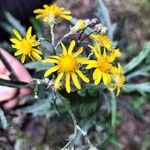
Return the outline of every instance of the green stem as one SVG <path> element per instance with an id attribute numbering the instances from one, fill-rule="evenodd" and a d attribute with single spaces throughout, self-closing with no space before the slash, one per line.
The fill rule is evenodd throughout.
<path id="1" fill-rule="evenodd" d="M 55 47 L 56 50 L 57 48 L 62 41 L 71 34 L 70 32 L 66 34 L 60 39 Z"/>
<path id="2" fill-rule="evenodd" d="M 117 116 L 117 104 L 115 95 L 113 91 L 111 91 L 111 112 L 112 110 L 111 115 L 111 121 L 112 127 L 115 127 L 116 123 L 117 118 L 116 120 Z"/>
<path id="3" fill-rule="evenodd" d="M 50 28 L 51 38 L 51 43 L 53 47 L 53 55 L 55 55 L 55 50 L 54 47 L 55 43 L 54 39 L 55 41 L 54 30 L 54 24 L 50 24 Z"/>

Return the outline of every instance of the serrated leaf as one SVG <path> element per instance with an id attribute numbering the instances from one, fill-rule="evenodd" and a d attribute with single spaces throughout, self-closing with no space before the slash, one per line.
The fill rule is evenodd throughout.
<path id="1" fill-rule="evenodd" d="M 40 61 L 35 61 L 37 62 L 33 62 L 27 63 L 26 62 L 25 67 L 29 69 L 35 69 L 37 72 L 40 71 L 46 70 L 50 68 L 51 66 L 52 68 L 52 64 L 50 63 L 44 63 Z"/>
<path id="2" fill-rule="evenodd" d="M 125 65 L 124 70 L 124 72 L 125 74 L 132 70 L 136 67 L 141 64 L 143 60 L 147 57 L 149 57 L 150 49 L 150 43 L 149 43 L 147 44 L 146 44 L 142 51 L 139 53 L 139 55 L 132 59 L 129 63 Z"/>

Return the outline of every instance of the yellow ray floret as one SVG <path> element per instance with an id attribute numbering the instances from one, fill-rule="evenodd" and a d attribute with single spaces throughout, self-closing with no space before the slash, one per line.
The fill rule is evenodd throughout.
<path id="1" fill-rule="evenodd" d="M 115 69 L 116 71 L 116 66 L 115 68 L 112 64 L 112 61 L 115 59 L 111 59 L 114 57 L 110 54 L 111 55 L 107 55 L 105 50 L 104 49 L 103 54 L 101 54 L 101 50 L 99 45 L 98 44 L 97 42 L 96 44 L 96 48 L 92 46 L 89 45 L 89 47 L 93 50 L 95 57 L 96 55 L 96 60 L 89 60 L 86 69 L 90 69 L 94 68 L 95 69 L 93 73 L 93 78 L 95 85 L 99 84 L 102 78 L 104 84 L 106 85 L 110 84 L 112 80 L 111 77 L 111 76 L 114 72 Z"/>
<path id="2" fill-rule="evenodd" d="M 93 39 L 101 44 L 101 46 L 103 46 L 109 50 L 111 50 L 112 44 L 107 35 L 97 34 L 92 34 L 91 36 Z"/>
<path id="3" fill-rule="evenodd" d="M 11 38 L 10 40 L 13 44 L 12 45 L 13 48 L 17 50 L 14 55 L 16 56 L 21 55 L 22 55 L 21 58 L 21 62 L 24 63 L 26 58 L 26 56 L 27 56 L 33 60 L 41 60 L 41 56 L 39 55 L 42 55 L 42 52 L 35 48 L 40 45 L 40 41 L 39 43 L 36 39 L 36 37 L 34 34 L 32 37 L 32 27 L 28 27 L 30 28 L 28 29 L 25 37 L 23 37 L 19 34 L 17 30 L 14 29 L 13 32 L 16 37 L 15 38 Z"/>
<path id="4" fill-rule="evenodd" d="M 46 77 L 57 71 L 58 75 L 54 83 L 54 85 L 56 89 L 59 87 L 60 82 L 64 76 L 65 78 L 65 84 L 66 90 L 69 94 L 71 91 L 71 80 L 72 80 L 74 84 L 77 89 L 81 89 L 81 87 L 80 83 L 78 79 L 78 75 L 84 82 L 88 83 L 89 81 L 89 80 L 79 69 L 79 65 L 81 65 L 87 62 L 88 58 L 83 58 L 85 57 L 79 58 L 78 56 L 82 53 L 83 49 L 83 47 L 79 48 L 74 54 L 73 51 L 73 50 L 75 46 L 75 40 L 71 41 L 69 48 L 67 49 L 63 43 L 61 43 L 62 50 L 62 54 L 58 56 L 52 56 L 42 61 L 45 62 L 49 63 L 53 63 L 56 64 L 45 72 L 44 77 Z"/>
<path id="5" fill-rule="evenodd" d="M 118 67 L 114 72 L 114 78 L 113 76 L 114 80 L 114 84 L 113 82 L 109 87 L 110 89 L 115 90 L 116 88 L 117 92 L 116 95 L 118 96 L 120 93 L 120 89 L 124 86 L 125 80 L 125 76 L 123 74 L 123 68 L 120 63 L 118 63 Z"/>
<path id="6" fill-rule="evenodd" d="M 36 17 L 36 19 L 38 19 L 42 18 L 44 22 L 46 22 L 50 23 L 55 21 L 55 22 L 65 19 L 65 20 L 69 20 L 73 17 L 71 17 L 71 13 L 70 11 L 66 11 L 64 8 L 60 7 L 59 8 L 56 4 L 48 5 L 44 4 L 43 7 L 45 8 L 41 9 L 38 9 L 34 10 L 34 13 L 37 14 Z"/>

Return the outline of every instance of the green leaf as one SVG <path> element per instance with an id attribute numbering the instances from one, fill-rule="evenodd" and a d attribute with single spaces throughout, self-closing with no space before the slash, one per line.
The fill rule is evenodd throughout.
<path id="1" fill-rule="evenodd" d="M 147 44 L 146 44 L 142 51 L 139 53 L 139 55 L 134 58 L 127 64 L 126 65 L 124 68 L 124 72 L 125 74 L 132 70 L 136 67 L 141 64 L 143 60 L 147 57 L 149 57 L 150 49 L 150 43 L 149 43 Z"/>
<path id="2" fill-rule="evenodd" d="M 106 6 L 103 0 L 96 0 L 96 2 L 97 14 L 103 25 L 105 25 L 108 29 L 108 30 L 109 37 L 112 41 L 114 32 L 116 29 L 116 23 L 112 24 L 108 8 Z"/>
<path id="3" fill-rule="evenodd" d="M 1 125 L 3 129 L 7 129 L 8 127 L 8 123 L 4 113 L 2 109 L 0 107 L 0 127 Z"/>
<path id="4" fill-rule="evenodd" d="M 48 97 L 49 98 L 44 99 L 40 99 L 36 101 L 35 102 L 35 103 L 31 105 L 17 110 L 18 111 L 20 111 L 24 113 L 30 113 L 34 115 L 35 116 L 48 116 L 46 117 L 52 116 L 58 113 L 55 111 L 57 110 L 53 109 L 53 104 L 52 106 L 53 102 L 53 95 L 50 93 Z M 57 102 L 59 103 L 58 101 L 60 100 L 57 98 Z"/>
<path id="5" fill-rule="evenodd" d="M 126 76 L 126 80 L 128 80 L 135 77 L 139 76 L 143 76 L 148 77 L 150 75 L 149 71 L 150 73 L 150 66 L 141 66 L 141 69 L 135 71 L 130 73 Z"/>
<path id="6" fill-rule="evenodd" d="M 9 43 L 5 41 L 1 41 L 3 42 L 0 42 L 0 47 L 4 48 L 2 49 L 7 49 L 7 51 L 11 53 L 12 51 L 13 53 L 13 49 Z"/>
<path id="7" fill-rule="evenodd" d="M 27 63 L 26 62 L 25 67 L 29 69 L 35 69 L 37 72 L 40 71 L 46 70 L 50 68 L 51 66 L 52 68 L 52 64 L 50 63 L 44 63 L 40 61 L 35 61 L 37 62 L 33 62 Z"/>
<path id="8" fill-rule="evenodd" d="M 13 17 L 10 13 L 6 11 L 5 14 L 5 16 L 7 20 L 13 28 L 17 29 L 17 32 L 18 30 L 20 34 L 24 36 L 25 36 L 26 32 L 25 27 L 22 25 L 21 25 L 20 21 Z"/>
<path id="9" fill-rule="evenodd" d="M 122 89 L 126 92 L 129 93 L 133 92 L 137 92 L 141 94 L 148 93 L 150 93 L 150 83 L 148 82 L 144 82 L 146 83 L 131 84 L 125 84 L 124 88 Z"/>
<path id="10" fill-rule="evenodd" d="M 32 17 L 31 16 L 30 21 L 31 22 L 33 29 L 34 29 L 36 34 L 39 38 L 43 37 L 43 35 L 42 28 L 43 28 L 41 23 L 36 19 Z"/>
<path id="11" fill-rule="evenodd" d="M 11 35 L 12 33 L 13 27 L 10 25 L 4 22 L 0 22 L 0 26 L 7 32 Z"/>

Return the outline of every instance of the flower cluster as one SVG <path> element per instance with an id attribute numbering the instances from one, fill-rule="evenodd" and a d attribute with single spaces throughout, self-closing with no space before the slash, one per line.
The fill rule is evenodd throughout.
<path id="1" fill-rule="evenodd" d="M 79 19 L 74 26 L 70 28 L 69 34 L 65 35 L 60 42 L 57 43 L 57 46 L 54 45 L 54 41 L 53 44 L 55 53 L 47 58 L 42 60 L 43 63 L 53 63 L 54 65 L 45 72 L 44 77 L 48 77 L 49 76 L 54 75 L 55 79 L 54 84 L 55 89 L 59 89 L 60 85 L 65 85 L 66 91 L 70 94 L 72 87 L 72 82 L 77 89 L 81 89 L 81 83 L 80 79 L 86 83 L 93 81 L 96 86 L 102 82 L 103 82 L 105 86 L 109 89 L 113 90 L 117 90 L 117 96 L 120 92 L 120 89 L 124 86 L 125 78 L 123 74 L 123 68 L 119 62 L 117 67 L 115 66 L 117 57 L 118 59 L 121 55 L 120 50 L 112 46 L 113 45 L 106 34 L 105 35 L 106 28 L 99 24 L 93 30 L 87 37 L 93 42 L 88 43 L 89 50 L 83 46 L 76 46 L 81 44 L 79 39 L 76 43 L 74 39 L 70 42 L 68 48 L 63 44 L 62 40 L 71 34 L 74 34 L 82 30 L 81 33 L 83 33 L 90 25 L 89 21 Z M 15 56 L 21 55 L 21 62 L 24 63 L 27 56 L 33 60 L 41 60 L 42 52 L 37 49 L 36 47 L 40 46 L 40 42 L 36 40 L 36 35 L 31 36 L 32 28 L 30 27 L 27 31 L 26 36 L 23 38 L 14 28 L 13 32 L 16 37 L 10 39 L 12 43 L 12 47 L 16 49 Z M 38 9 L 34 10 L 34 13 L 37 14 L 36 19 L 41 19 L 52 27 L 59 22 L 63 20 L 68 20 L 68 21 L 72 19 L 71 12 L 59 7 L 55 4 L 49 5 L 44 5 L 42 9 Z M 60 45 L 62 51 L 60 54 L 56 54 L 56 49 Z M 81 55 L 85 50 L 85 52 L 89 51 L 90 55 L 85 56 Z M 50 36 L 54 39 L 53 35 Z M 88 76 L 86 75 L 88 72 Z"/>

